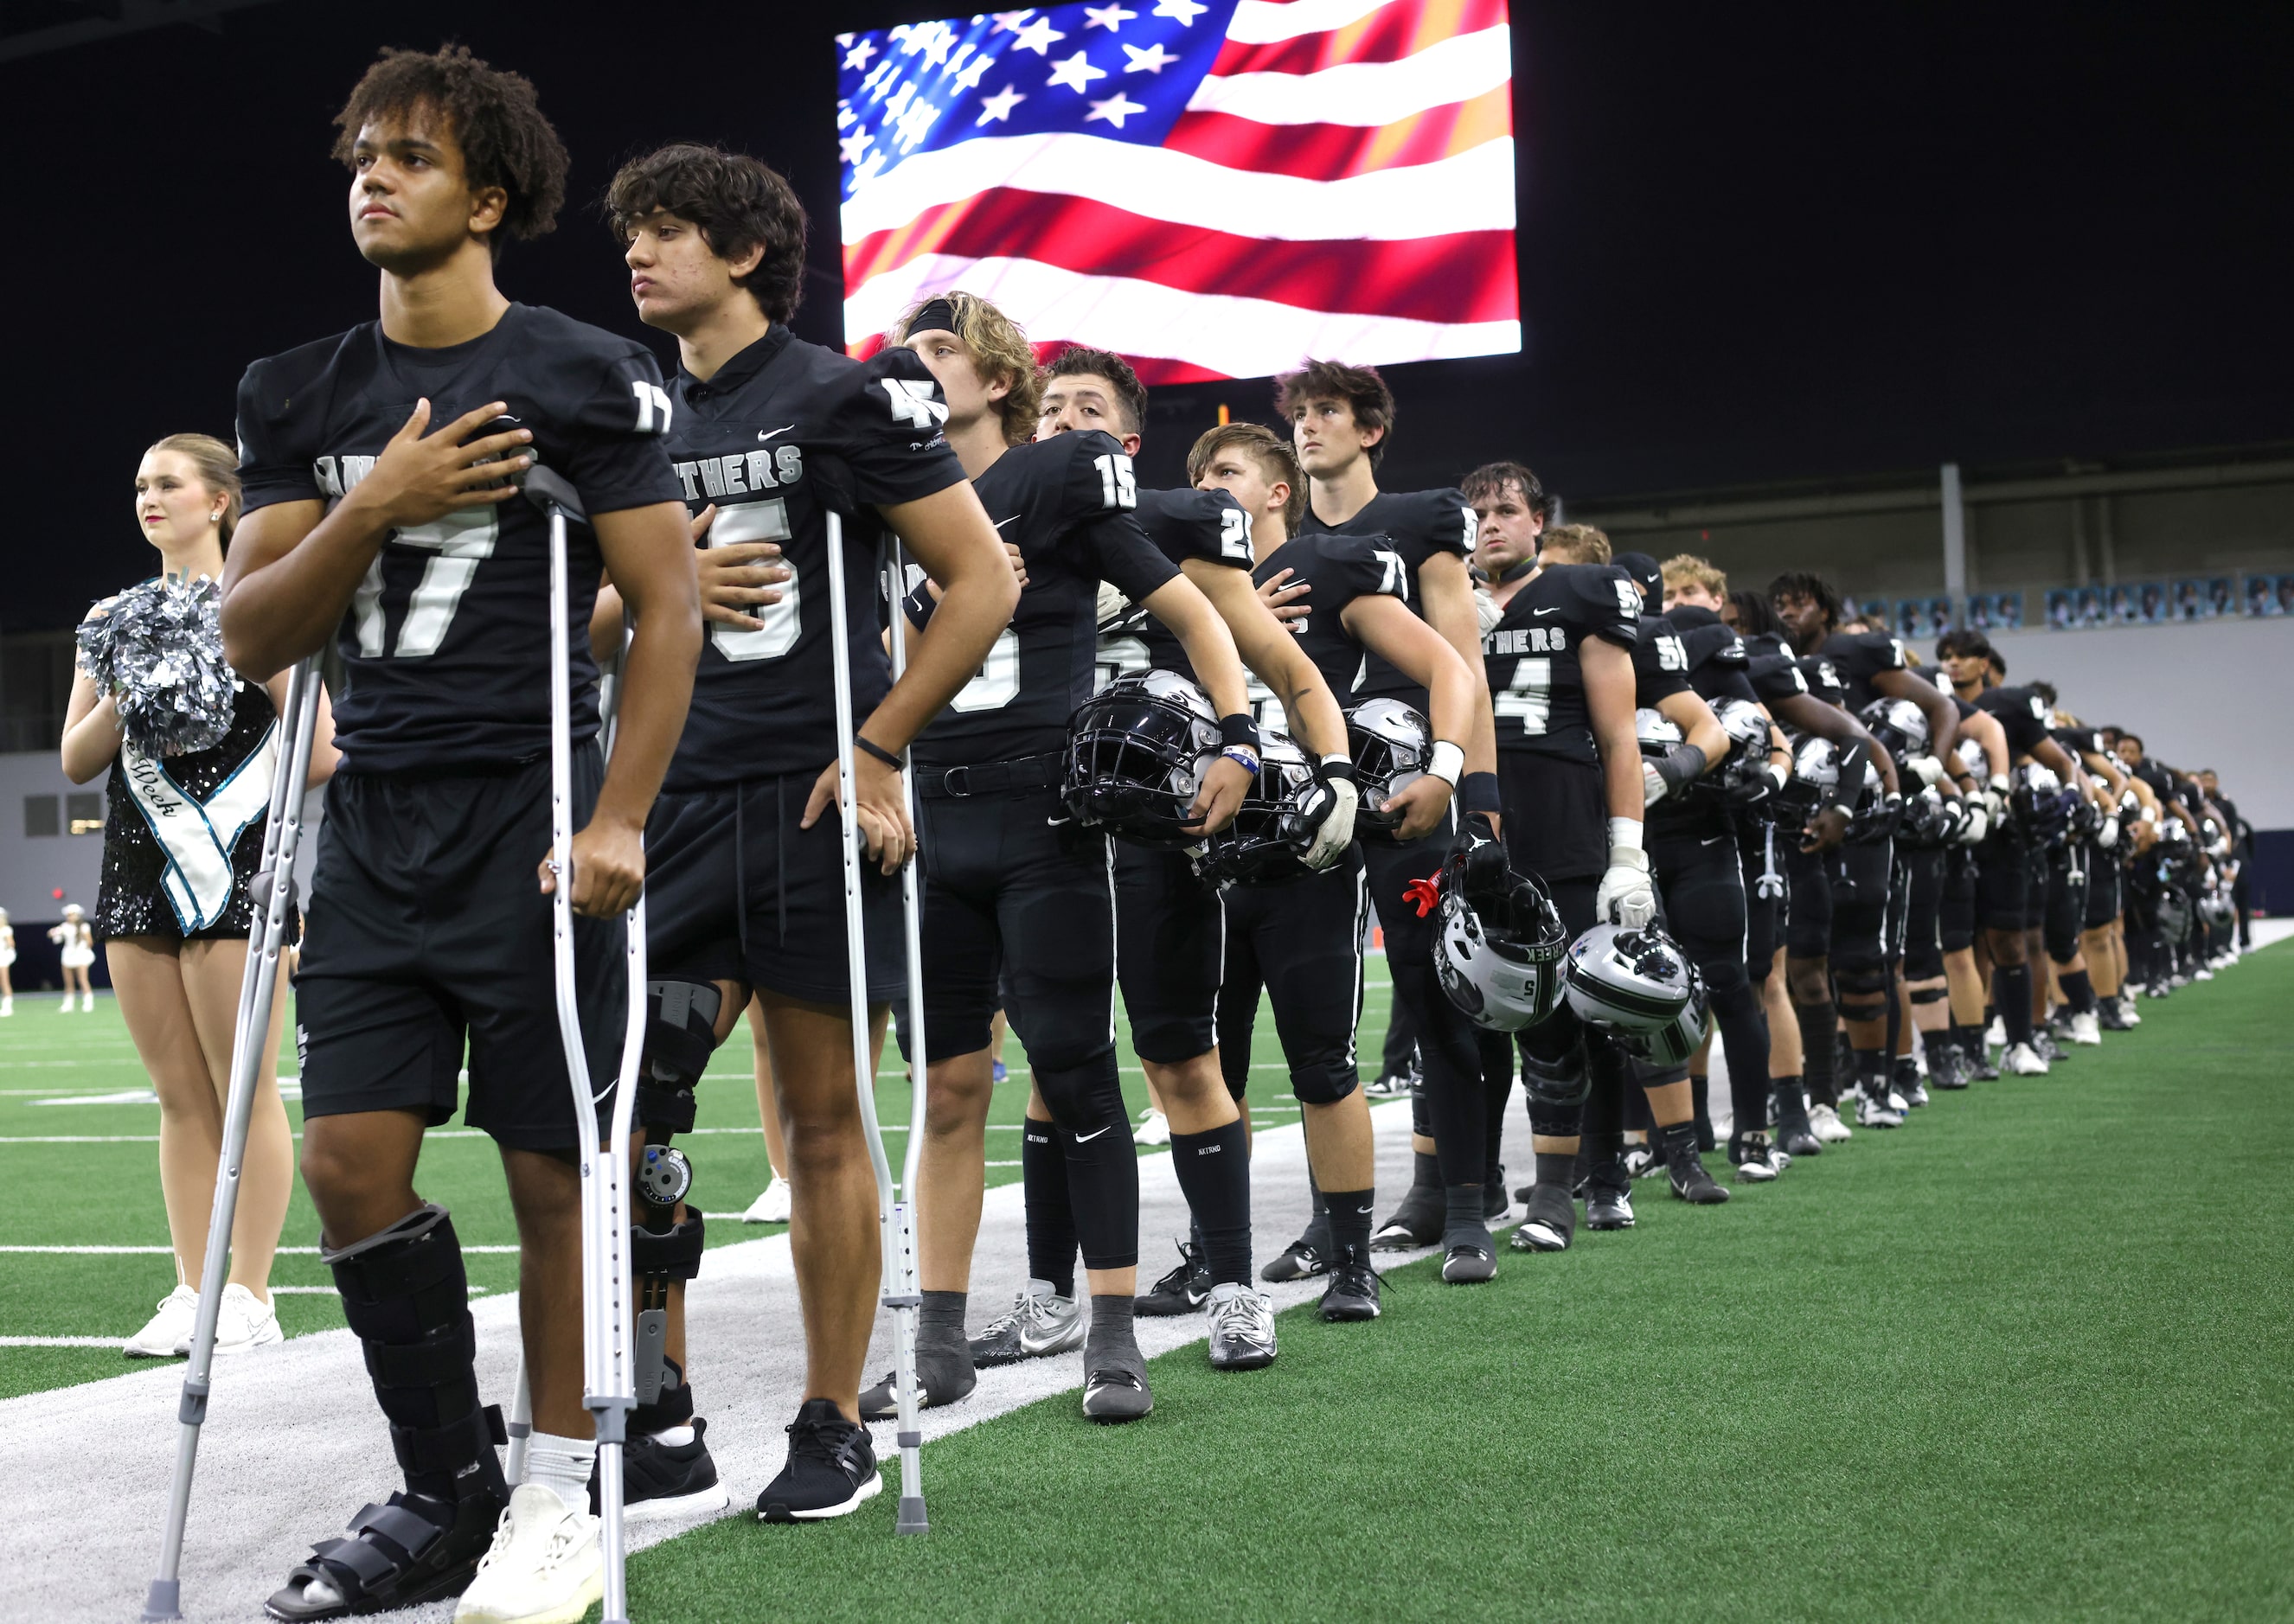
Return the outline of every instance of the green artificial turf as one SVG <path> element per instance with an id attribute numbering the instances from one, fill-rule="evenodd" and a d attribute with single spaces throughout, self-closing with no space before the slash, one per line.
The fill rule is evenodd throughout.
<path id="1" fill-rule="evenodd" d="M 1192 1347 L 1154 1362 L 1155 1415 L 1121 1430 L 1090 1426 L 1063 1394 L 932 1444 L 924 1454 L 931 1533 L 893 1537 L 894 1486 L 855 1517 L 809 1529 L 721 1521 L 632 1560 L 632 1616 L 695 1624 L 759 1618 L 1792 1620 L 2288 1619 L 2294 1609 L 2294 1206 L 2283 1012 L 2294 998 L 2294 947 L 2279 947 L 2145 1011 L 2146 1024 L 2037 1078 L 1940 1095 L 1899 1133 L 1869 1132 L 1717 1209 L 1687 1209 L 1651 1181 L 1637 1186 L 1639 1228 L 1535 1258 L 1504 1251 L 1494 1284 L 1449 1288 L 1421 1264 L 1388 1278 L 1384 1320 L 1345 1328 L 1286 1314 L 1278 1363 L 1265 1374 L 1218 1376 Z"/>

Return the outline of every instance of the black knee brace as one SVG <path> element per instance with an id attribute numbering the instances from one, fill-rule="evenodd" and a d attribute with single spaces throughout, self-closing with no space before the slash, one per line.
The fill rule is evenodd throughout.
<path id="1" fill-rule="evenodd" d="M 721 1009 L 722 993 L 713 983 L 682 980 L 656 980 L 647 982 L 647 1028 L 645 1060 L 633 1115 L 654 1142 L 664 1142 L 671 1134 L 692 1131 L 696 1112 L 694 1091 L 716 1048 L 715 1024 Z"/>
<path id="2" fill-rule="evenodd" d="M 452 1502 L 476 1490 L 507 1498 L 494 1447 L 508 1441 L 500 1409 L 481 1404 L 474 1368 L 475 1336 L 461 1249 L 446 1208 L 429 1204 L 378 1234 L 338 1249 L 321 1248 L 321 1259 L 332 1271 L 351 1329 L 362 1340 L 365 1361 L 379 1403 L 390 1424 L 392 1444 L 411 1492 Z"/>
<path id="3" fill-rule="evenodd" d="M 1320 1105 L 1335 1104 L 1356 1092 L 1360 1084 L 1359 1073 L 1351 1066 L 1328 1067 L 1316 1066 L 1295 1069 L 1289 1074 L 1295 1098 L 1303 1103 Z"/>
<path id="4" fill-rule="evenodd" d="M 1525 1048 L 1522 1054 L 1522 1082 L 1533 1123 L 1541 1110 L 1549 1108 L 1575 1112 L 1584 1104 L 1591 1084 L 1584 1046 L 1576 1044 L 1560 1057 L 1550 1059 L 1534 1054 Z"/>
<path id="5" fill-rule="evenodd" d="M 1865 1021 L 1882 1019 L 1885 1016 L 1890 988 L 1888 968 L 1884 960 L 1843 961 L 1835 958 L 1833 964 L 1840 1016 L 1848 1020 Z"/>
<path id="6" fill-rule="evenodd" d="M 1948 995 L 1948 988 L 1945 986 L 1925 986 L 1911 989 L 1908 994 L 1909 1002 L 1916 1006 L 1932 1004 L 1945 1001 Z"/>
<path id="7" fill-rule="evenodd" d="M 630 1267 L 639 1305 L 630 1366 L 634 1391 L 640 1407 L 655 1405 L 666 1381 L 667 1289 L 672 1281 L 689 1281 L 697 1275 L 705 1243 L 704 1215 L 688 1206 L 681 1222 L 674 1215 L 691 1189 L 691 1166 L 682 1152 L 671 1147 L 649 1143 L 642 1152 L 635 1189 L 637 1217 L 630 1229 Z"/>

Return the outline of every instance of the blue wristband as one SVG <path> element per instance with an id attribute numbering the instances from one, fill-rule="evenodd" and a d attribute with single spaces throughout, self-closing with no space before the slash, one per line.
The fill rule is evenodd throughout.
<path id="1" fill-rule="evenodd" d="M 1255 778 L 1260 771 L 1260 762 L 1256 754 L 1246 749 L 1237 747 L 1222 751 L 1223 758 L 1241 766 Z"/>

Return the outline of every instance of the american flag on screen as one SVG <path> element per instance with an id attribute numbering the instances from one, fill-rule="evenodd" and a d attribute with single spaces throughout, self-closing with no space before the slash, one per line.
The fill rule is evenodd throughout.
<path id="1" fill-rule="evenodd" d="M 1516 271 L 1510 47 L 1506 0 L 1113 0 L 990 13 L 838 37 L 846 332 L 850 353 L 866 356 L 914 299 L 958 286 L 997 302 L 1044 351 L 1078 343 L 1127 354 L 1150 383 L 1271 376 L 1310 356 L 1366 364 L 1512 352 L 1521 347 Z"/>

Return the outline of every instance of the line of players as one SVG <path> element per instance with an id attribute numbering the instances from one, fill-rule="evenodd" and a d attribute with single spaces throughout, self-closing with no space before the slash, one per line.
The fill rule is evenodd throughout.
<path id="1" fill-rule="evenodd" d="M 1372 1140 L 1354 1048 L 1371 912 L 1424 1069 L 1417 1181 L 1383 1230 L 1387 1245 L 1439 1242 L 1447 1279 L 1491 1278 L 1494 1126 L 1513 1076 L 1512 1040 L 1472 1022 L 1440 902 L 1452 871 L 1543 906 L 1569 937 L 1666 917 L 1703 971 L 1739 1087 L 1733 1149 L 1744 1177 L 1773 1177 L 1784 1159 L 1763 1135 L 1772 1060 L 1745 938 L 1763 973 L 1783 916 L 1737 832 L 1796 780 L 1778 733 L 1733 744 L 1714 707 L 1748 702 L 1837 750 L 1806 849 L 1776 840 L 1793 893 L 1788 959 L 1814 1089 L 1843 1023 L 1865 1089 L 1885 1085 L 1896 813 L 1859 792 L 1867 762 L 1891 796 L 1928 759 L 1997 825 L 2017 754 L 2038 755 L 2087 794 L 2087 772 L 1998 689 L 1961 707 L 1856 639 L 1851 683 L 1912 700 L 1937 747 L 1895 759 L 1792 654 L 1839 664 L 1820 582 L 1776 594 L 1803 648 L 1753 654 L 1710 610 L 1657 619 L 1658 574 L 1544 546 L 1538 483 L 1515 464 L 1479 471 L 1464 491 L 1381 492 L 1394 405 L 1373 371 L 1316 362 L 1281 382 L 1289 437 L 1241 424 L 1203 436 L 1184 491 L 1139 491 L 1132 472 L 1146 394 L 1119 357 L 1071 351 L 1045 372 L 1003 313 L 962 292 L 921 301 L 866 362 L 794 338 L 807 223 L 786 183 L 751 158 L 673 145 L 625 165 L 604 200 L 639 321 L 676 338 L 680 367 L 665 383 L 645 348 L 500 294 L 498 244 L 546 233 L 563 199 L 565 157 L 526 83 L 456 50 L 384 53 L 338 117 L 354 241 L 381 273 L 381 319 L 251 366 L 238 401 L 247 516 L 227 561 L 223 629 L 233 668 L 259 680 L 333 640 L 347 677 L 297 986 L 307 1187 L 407 1484 L 315 1547 L 267 1605 L 281 1620 L 331 1619 L 460 1594 L 459 1620 L 574 1620 L 599 1593 L 593 1426 L 581 1392 L 578 1186 L 553 1006 L 548 892 L 570 882 L 591 1075 L 612 1076 L 623 996 L 616 918 L 647 895 L 649 1027 L 637 1112 L 651 1166 L 696 1120 L 696 1084 L 744 1007 L 761 1011 L 787 1157 L 808 1370 L 785 1466 L 756 1500 L 763 1522 L 843 1515 L 881 1490 L 866 1421 L 888 1403 L 861 1384 L 880 1273 L 874 1189 L 851 1078 L 826 582 L 827 516 L 852 525 L 846 557 L 872 1044 L 904 974 L 897 872 L 920 860 L 930 1116 L 920 1187 L 920 1376 L 929 1404 L 960 1401 L 980 1364 L 1083 1349 L 1085 1415 L 1122 1422 L 1153 1407 L 1134 1315 L 1207 1304 L 1213 1364 L 1251 1369 L 1276 1356 L 1271 1307 L 1249 1279 L 1249 1027 L 1264 987 L 1302 1106 L 1318 1216 L 1279 1267 L 1326 1277 L 1325 1318 L 1374 1320 Z M 1715 1202 L 1686 1069 L 1637 1061 L 1614 1030 L 1558 1002 L 1518 1042 L 1538 1163 L 1517 1246 L 1566 1246 L 1582 1156 L 1590 1222 L 1631 1222 L 1623 1147 L 1636 1100 L 1677 1193 Z M 500 1143 L 522 1241 L 521 1328 L 533 1410 L 523 1482 L 504 1481 L 499 1411 L 480 1402 L 463 1265 L 450 1214 L 413 1189 L 423 1133 L 461 1108 Z M 631 1515 L 701 1512 L 724 1504 L 687 1369 L 681 1298 L 704 1253 L 699 1213 L 646 1206 L 630 1252 L 654 1326 L 625 1434 Z M 515 484 L 539 460 L 584 499 L 572 611 L 595 650 L 621 652 L 614 751 L 599 751 L 597 662 L 576 660 L 574 873 L 549 871 L 544 528 Z M 970 1336 L 967 1295 L 999 1007 L 1029 1054 L 1023 1155 L 1030 1281 L 1012 1311 Z M 1114 1043 L 1118 983 L 1195 1222 L 1181 1271 L 1138 1293 L 1138 1173 Z M 1993 972 L 2014 1057 L 2030 1052 L 2022 848 L 1978 874 Z M 1998 721 L 1981 775 L 1949 747 L 1965 710 Z M 875 582 L 878 521 L 914 561 L 894 605 Z M 915 636 L 897 681 L 882 651 L 880 612 L 905 613 Z M 1818 1141 L 1797 1091 L 1777 1089 L 1786 1151 Z M 1737 758 L 1737 805 L 1695 792 Z M 2061 975 L 2076 1011 L 2092 978 Z"/>

